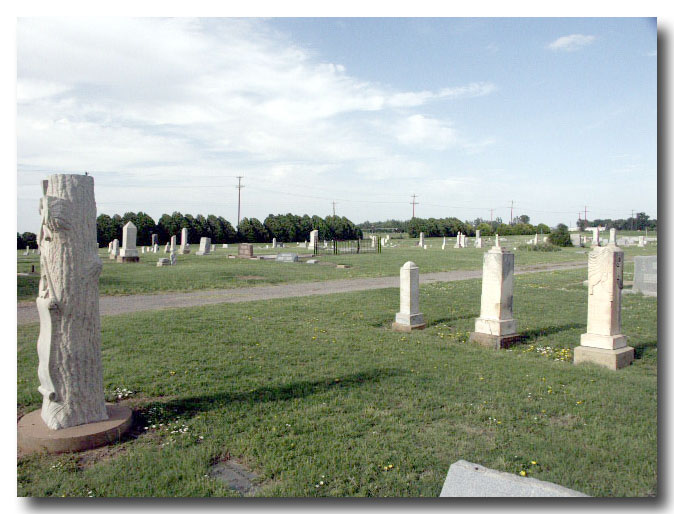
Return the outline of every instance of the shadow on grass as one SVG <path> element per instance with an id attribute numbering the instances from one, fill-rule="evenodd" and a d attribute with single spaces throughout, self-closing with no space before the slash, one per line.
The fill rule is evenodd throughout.
<path id="1" fill-rule="evenodd" d="M 645 351 L 650 348 L 657 347 L 657 339 L 654 340 L 642 342 L 639 344 L 629 344 L 634 348 L 635 352 L 635 359 L 641 359 Z"/>
<path id="2" fill-rule="evenodd" d="M 549 335 L 561 332 L 568 330 L 585 327 L 587 325 L 580 323 L 571 323 L 563 325 L 553 326 L 527 330 L 520 333 L 521 337 L 521 342 L 525 342 L 530 340 L 535 339 L 541 336 Z"/>
<path id="3" fill-rule="evenodd" d="M 178 415 L 189 417 L 197 413 L 210 411 L 232 403 L 257 403 L 262 402 L 285 401 L 297 398 L 302 398 L 334 389 L 352 388 L 368 382 L 373 383 L 383 379 L 407 374 L 402 369 L 373 369 L 338 378 L 327 378 L 311 381 L 300 381 L 274 386 L 263 387 L 247 392 L 226 392 L 207 395 L 175 399 L 164 402 L 158 401 L 144 405 L 141 410 L 146 412 L 153 407 L 159 407 Z M 138 413 L 141 417 L 143 413 Z"/>
<path id="4" fill-rule="evenodd" d="M 432 327 L 444 323 L 450 324 L 455 321 L 460 320 L 469 319 L 473 319 L 479 317 L 479 312 L 475 313 L 467 314 L 462 316 L 458 316 L 446 317 L 429 320 L 427 327 Z"/>

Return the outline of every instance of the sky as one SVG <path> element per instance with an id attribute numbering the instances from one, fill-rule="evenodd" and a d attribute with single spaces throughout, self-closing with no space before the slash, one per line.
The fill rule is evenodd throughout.
<path id="1" fill-rule="evenodd" d="M 587 206 L 587 218 L 628 218 L 634 210 L 657 218 L 657 27 L 655 18 L 19 18 L 17 25 L 17 231 L 38 232 L 40 181 L 51 173 L 88 173 L 94 176 L 98 212 L 109 214 L 144 211 L 157 220 L 164 213 L 216 214 L 237 224 L 237 176 L 241 176 L 241 216 L 263 219 L 269 214 L 288 213 L 326 216 L 335 212 L 356 222 L 411 218 L 414 193 L 416 217 L 500 218 L 527 214 L 533 223 L 572 225 Z"/>

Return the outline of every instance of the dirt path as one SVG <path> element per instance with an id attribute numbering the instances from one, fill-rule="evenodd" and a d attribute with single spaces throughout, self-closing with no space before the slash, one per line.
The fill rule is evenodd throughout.
<path id="1" fill-rule="evenodd" d="M 183 293 L 179 292 L 146 295 L 100 296 L 100 316 L 116 315 L 141 311 L 177 308 L 224 303 L 234 303 L 282 298 L 320 295 L 376 289 L 399 287 L 399 276 L 387 277 L 346 279 L 317 282 L 301 283 L 231 289 L 209 290 Z M 481 270 L 455 271 L 420 274 L 420 283 L 447 282 L 479 278 L 483 275 Z M 580 268 L 588 266 L 586 262 L 535 265 L 516 268 L 515 274 L 542 272 Z M 35 302 L 17 304 L 17 325 L 39 322 Z"/>

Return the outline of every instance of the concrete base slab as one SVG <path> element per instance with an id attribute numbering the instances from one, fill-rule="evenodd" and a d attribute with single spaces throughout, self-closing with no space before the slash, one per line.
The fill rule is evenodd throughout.
<path id="1" fill-rule="evenodd" d="M 139 261 L 139 256 L 123 257 L 121 255 L 116 257 L 116 261 L 119 262 L 125 263 L 129 262 L 133 262 L 138 263 Z"/>
<path id="2" fill-rule="evenodd" d="M 414 330 L 422 330 L 426 328 L 426 323 L 419 324 L 415 325 L 411 325 L 401 324 L 393 321 L 392 326 L 392 330 L 399 332 L 410 332 Z"/>
<path id="3" fill-rule="evenodd" d="M 41 418 L 41 408 L 22 417 L 18 423 L 18 447 L 24 454 L 44 451 L 51 453 L 78 452 L 117 442 L 132 427 L 132 412 L 129 408 L 112 404 L 106 405 L 109 418 L 107 420 L 58 430 L 50 430 Z"/>
<path id="4" fill-rule="evenodd" d="M 614 350 L 610 349 L 596 348 L 584 346 L 578 346 L 574 348 L 574 364 L 589 362 L 615 370 L 628 366 L 634 359 L 634 348 L 629 346 Z"/>
<path id="5" fill-rule="evenodd" d="M 470 332 L 469 341 L 476 342 L 482 346 L 494 349 L 506 349 L 522 340 L 522 336 L 520 334 L 498 335 L 486 334 L 478 332 Z"/>
<path id="6" fill-rule="evenodd" d="M 450 467 L 439 497 L 587 497 L 587 495 L 577 491 L 563 487 L 553 483 L 520 476 L 487 468 L 464 460 L 453 463 Z"/>

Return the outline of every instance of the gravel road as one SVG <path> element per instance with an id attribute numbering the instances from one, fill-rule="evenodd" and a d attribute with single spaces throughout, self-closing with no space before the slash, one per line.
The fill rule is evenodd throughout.
<path id="1" fill-rule="evenodd" d="M 224 303 L 234 303 L 283 298 L 340 293 L 376 289 L 399 287 L 399 276 L 387 277 L 345 279 L 317 282 L 299 283 L 241 288 L 153 294 L 148 295 L 100 296 L 100 316 L 116 315 L 141 311 L 179 308 Z M 447 282 L 481 278 L 482 270 L 469 270 L 420 274 L 420 283 Z M 535 265 L 516 268 L 515 274 L 530 273 L 582 268 L 588 266 L 585 262 Z M 17 324 L 22 325 L 40 321 L 34 301 L 17 303 Z"/>

